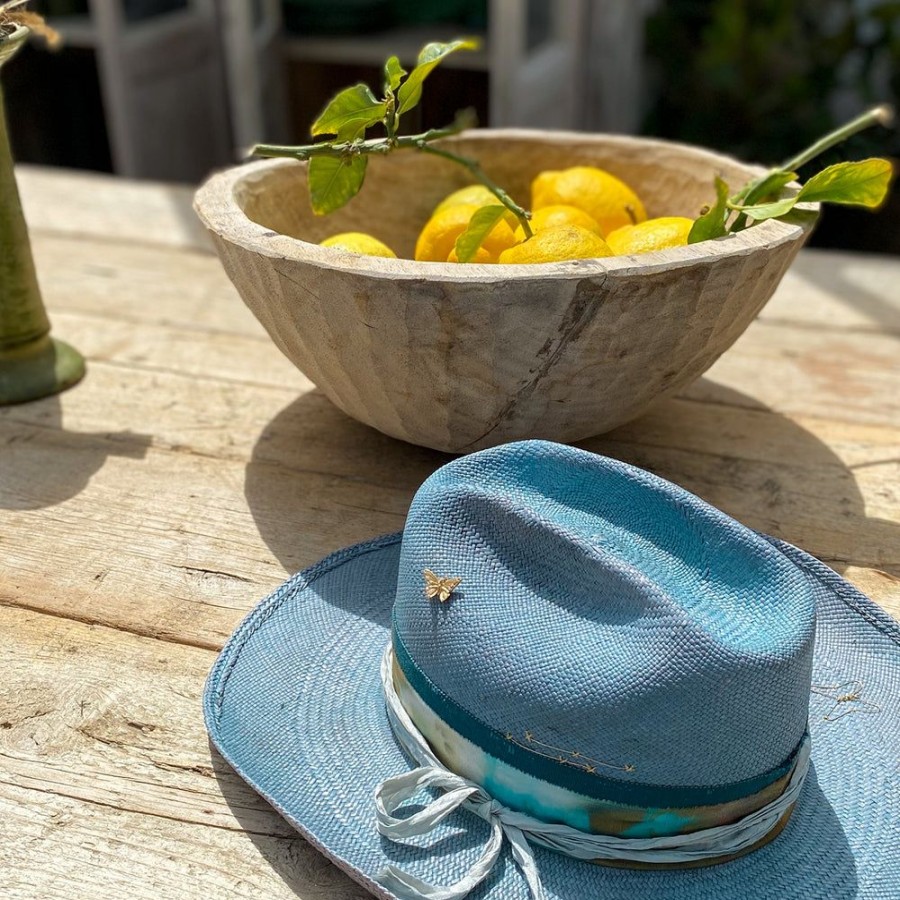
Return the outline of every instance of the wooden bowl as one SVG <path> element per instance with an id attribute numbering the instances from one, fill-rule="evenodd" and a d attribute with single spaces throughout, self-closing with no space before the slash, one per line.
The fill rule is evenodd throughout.
<path id="1" fill-rule="evenodd" d="M 451 191 L 471 181 L 462 167 L 430 155 L 405 150 L 369 162 L 365 186 L 349 205 L 328 217 L 315 217 L 308 201 L 305 164 L 281 160 L 262 161 L 216 174 L 197 192 L 196 211 L 212 234 L 223 265 L 244 300 L 288 358 L 345 413 L 393 437 L 444 451 L 463 453 L 531 436 L 568 442 L 605 432 L 640 415 L 653 400 L 678 390 L 702 374 L 737 339 L 766 303 L 813 226 L 809 216 L 803 224 L 768 221 L 719 240 L 647 254 L 529 266 L 461 265 L 366 257 L 317 246 L 321 239 L 344 230 L 372 232 L 402 256 L 412 257 L 416 236 L 437 203 Z M 735 190 L 760 170 L 724 156 L 686 145 L 627 137 L 513 130 L 483 130 L 447 142 L 459 152 L 477 157 L 490 175 L 527 206 L 531 179 L 540 171 L 582 164 L 598 165 L 628 182 L 642 198 L 649 216 L 694 215 L 713 198 L 712 176 L 720 172 Z"/>

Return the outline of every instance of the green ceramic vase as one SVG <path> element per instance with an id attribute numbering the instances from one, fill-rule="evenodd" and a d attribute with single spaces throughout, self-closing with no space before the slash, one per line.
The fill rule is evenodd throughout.
<path id="1" fill-rule="evenodd" d="M 2 84 L 0 84 L 0 405 L 29 401 L 58 392 L 76 383 L 84 375 L 84 359 L 69 345 L 50 337 L 50 324 L 42 302 L 25 222 L 15 178 L 4 110 Z M 18 51 L 27 39 L 28 29 L 20 27 L 7 36 L 0 35 L 0 70 Z"/>

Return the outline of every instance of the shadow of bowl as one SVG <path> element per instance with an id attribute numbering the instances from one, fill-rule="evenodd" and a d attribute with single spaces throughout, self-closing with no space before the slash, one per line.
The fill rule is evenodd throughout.
<path id="1" fill-rule="evenodd" d="M 853 473 L 829 447 L 809 431 L 748 396 L 702 378 L 681 397 L 661 401 L 642 418 L 602 436 L 578 443 L 581 447 L 640 466 L 687 488 L 748 526 L 798 545 L 841 572 L 849 561 L 900 576 L 900 571 L 888 557 L 889 548 L 900 546 L 900 528 L 894 523 L 867 515 L 864 500 Z M 451 459 L 449 455 L 392 439 L 344 415 L 316 389 L 292 401 L 265 427 L 255 445 L 245 475 L 245 495 L 259 533 L 286 572 L 297 571 L 336 549 L 380 534 L 401 530 L 414 492 L 433 471 Z"/>
<path id="2" fill-rule="evenodd" d="M 433 471 L 454 457 L 450 455 L 393 439 L 343 414 L 317 388 L 295 399 L 263 429 L 255 445 L 245 473 L 245 495 L 259 533 L 287 573 L 311 564 L 335 549 L 381 534 L 402 530 L 410 500 L 419 486 Z"/>

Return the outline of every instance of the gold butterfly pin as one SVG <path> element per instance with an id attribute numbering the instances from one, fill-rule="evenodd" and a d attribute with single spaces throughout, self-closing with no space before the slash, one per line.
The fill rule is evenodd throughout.
<path id="1" fill-rule="evenodd" d="M 462 580 L 461 578 L 449 577 L 440 577 L 436 575 L 431 570 L 427 568 L 423 570 L 423 574 L 425 581 L 425 591 L 426 597 L 430 599 L 436 597 L 443 603 L 448 601 L 453 591 L 458 587 Z"/>

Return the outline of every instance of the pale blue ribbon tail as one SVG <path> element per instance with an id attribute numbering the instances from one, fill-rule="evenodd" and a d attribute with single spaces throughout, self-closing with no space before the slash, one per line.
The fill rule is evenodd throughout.
<path id="1" fill-rule="evenodd" d="M 491 872 L 501 851 L 504 831 L 510 838 L 516 860 L 526 859 L 529 870 L 537 878 L 536 865 L 526 840 L 517 828 L 514 839 L 492 811 L 492 803 L 479 786 L 445 770 L 434 767 L 422 767 L 387 780 L 380 785 L 375 794 L 377 828 L 381 834 L 393 840 L 401 840 L 429 833 L 450 814 L 464 804 L 490 822 L 491 836 L 481 856 L 455 885 L 443 886 L 427 882 L 394 866 L 388 866 L 377 876 L 380 882 L 402 900 L 462 900 Z M 405 820 L 393 815 L 401 805 L 422 789 L 437 788 L 447 791 Z M 544 900 L 541 892 L 535 895 L 535 900 Z M 532 877 L 526 872 L 526 877 L 531 885 Z"/>
<path id="2" fill-rule="evenodd" d="M 514 826 L 503 824 L 502 828 L 510 842 L 513 857 L 526 880 L 530 890 L 533 900 L 545 900 L 545 896 L 534 855 L 528 842 L 523 832 Z"/>

